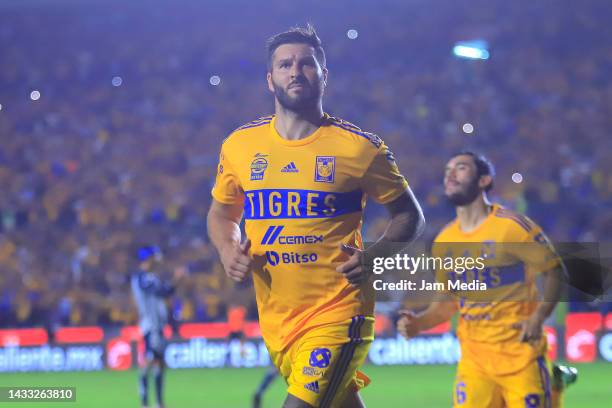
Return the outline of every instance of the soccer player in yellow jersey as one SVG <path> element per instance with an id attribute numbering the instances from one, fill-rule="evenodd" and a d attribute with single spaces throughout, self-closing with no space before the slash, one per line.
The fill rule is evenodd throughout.
<path id="1" fill-rule="evenodd" d="M 370 271 L 361 266 L 365 255 L 361 238 L 362 213 L 366 195 L 385 205 L 390 215 L 389 226 L 380 241 L 367 250 L 384 252 L 385 242 L 412 241 L 425 225 L 421 210 L 387 147 L 380 138 L 345 121 L 325 114 L 322 107 L 322 98 L 328 79 L 325 56 L 321 43 L 313 28 L 309 26 L 281 33 L 269 39 L 267 85 L 275 100 L 275 114 L 251 122 L 237 129 L 223 143 L 208 221 L 209 234 L 228 276 L 240 282 L 252 273 L 262 334 L 273 362 L 288 384 L 288 393 L 283 407 L 363 407 L 357 391 L 370 380 L 357 370 L 364 360 L 373 337 L 374 290 L 368 280 Z M 244 216 L 246 237 L 242 239 L 239 224 Z"/>
<path id="2" fill-rule="evenodd" d="M 488 201 L 487 193 L 493 186 L 494 171 L 491 163 L 485 158 L 472 152 L 463 152 L 452 157 L 446 166 L 444 178 L 445 195 L 456 206 L 457 218 L 447 225 L 435 239 L 431 254 L 441 257 L 482 257 L 486 266 L 480 270 L 467 271 L 462 274 L 441 272 L 449 277 L 459 278 L 466 282 L 477 280 L 486 284 L 488 289 L 481 299 L 462 297 L 458 299 L 447 292 L 440 292 L 434 302 L 419 316 L 407 311 L 398 322 L 398 331 L 407 338 L 415 337 L 420 331 L 426 330 L 450 319 L 455 312 L 459 311 L 458 335 L 461 346 L 461 356 L 455 381 L 454 406 L 469 408 L 505 407 L 512 408 L 551 407 L 551 382 L 546 360 L 546 341 L 543 331 L 544 320 L 551 314 L 558 300 L 559 282 L 563 275 L 562 263 L 539 226 L 526 217 Z M 538 302 L 536 279 L 539 274 L 544 274 L 544 297 Z M 438 271 L 438 281 L 444 280 Z"/>

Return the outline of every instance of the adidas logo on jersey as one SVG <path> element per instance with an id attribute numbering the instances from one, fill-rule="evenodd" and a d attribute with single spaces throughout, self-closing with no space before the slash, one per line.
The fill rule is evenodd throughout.
<path id="1" fill-rule="evenodd" d="M 304 386 L 307 389 L 313 392 L 318 394 L 319 392 L 319 386 L 318 381 L 314 381 L 314 382 L 309 383 Z"/>
<path id="2" fill-rule="evenodd" d="M 281 172 L 286 173 L 295 173 L 299 172 L 294 162 L 291 162 L 285 166 L 281 169 Z"/>

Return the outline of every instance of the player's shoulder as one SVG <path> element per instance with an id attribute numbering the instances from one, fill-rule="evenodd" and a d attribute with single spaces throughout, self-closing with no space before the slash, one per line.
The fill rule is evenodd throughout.
<path id="1" fill-rule="evenodd" d="M 244 124 L 240 126 L 234 130 L 223 140 L 222 145 L 230 144 L 236 141 L 242 140 L 250 137 L 255 133 L 259 132 L 267 125 L 272 121 L 274 115 L 266 115 L 268 116 L 263 116 L 251 121 Z"/>
<path id="2" fill-rule="evenodd" d="M 539 229 L 539 226 L 527 216 L 523 214 L 496 204 L 494 206 L 493 215 L 497 223 L 503 225 L 510 230 L 515 232 L 532 234 L 535 230 Z"/>
<path id="3" fill-rule="evenodd" d="M 377 135 L 371 132 L 364 130 L 358 126 L 342 118 L 332 116 L 328 116 L 327 121 L 329 128 L 337 132 L 345 137 L 352 142 L 361 144 L 378 150 L 383 143 L 383 140 Z"/>
<path id="4" fill-rule="evenodd" d="M 142 288 L 144 283 L 147 281 L 147 272 L 140 270 L 135 270 L 137 271 L 133 271 L 130 275 L 130 282 L 133 287 L 138 287 Z"/>
<path id="5" fill-rule="evenodd" d="M 133 271 L 129 273 L 129 283 L 133 286 L 139 282 L 140 276 L 140 272 L 138 271 Z"/>

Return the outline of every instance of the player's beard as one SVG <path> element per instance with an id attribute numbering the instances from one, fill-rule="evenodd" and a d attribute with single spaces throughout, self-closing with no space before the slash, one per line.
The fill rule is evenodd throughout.
<path id="1" fill-rule="evenodd" d="M 481 193 L 480 189 L 478 185 L 478 178 L 474 178 L 469 184 L 467 184 L 464 190 L 454 193 L 446 195 L 447 199 L 455 206 L 465 206 L 473 202 Z"/>
<path id="2" fill-rule="evenodd" d="M 272 81 L 275 96 L 278 101 L 285 109 L 298 112 L 305 111 L 315 108 L 318 104 L 323 92 L 322 88 L 318 83 L 314 86 L 307 82 L 300 83 L 303 85 L 306 92 L 299 94 L 292 98 L 287 91 L 283 87 Z"/>

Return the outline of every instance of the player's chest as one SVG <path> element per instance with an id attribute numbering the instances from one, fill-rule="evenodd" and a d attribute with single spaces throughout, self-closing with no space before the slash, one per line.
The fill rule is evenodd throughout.
<path id="1" fill-rule="evenodd" d="M 443 242 L 436 243 L 436 250 L 437 254 L 445 257 L 460 258 L 483 258 L 487 263 L 507 263 L 515 260 L 514 250 L 516 244 L 508 242 L 508 231 L 502 227 L 498 228 L 493 227 L 484 229 L 472 234 L 467 234 L 457 231 L 441 238 Z"/>
<path id="2" fill-rule="evenodd" d="M 240 181 L 245 194 L 245 218 L 250 219 L 289 218 L 323 218 L 336 216 L 361 210 L 362 193 L 359 187 L 360 166 L 349 154 L 318 144 L 299 147 L 274 146 L 256 151 L 245 152 L 246 160 L 242 160 L 242 167 L 239 171 Z"/>
<path id="3" fill-rule="evenodd" d="M 358 178 L 362 172 L 359 160 L 335 148 L 326 148 L 325 144 L 320 143 L 316 145 L 309 145 L 298 147 L 292 147 L 273 145 L 255 150 L 244 152 L 240 170 L 236 169 L 240 176 L 241 185 L 245 191 L 251 190 L 274 189 L 304 189 L 318 191 L 350 191 L 358 188 L 359 182 Z"/>

